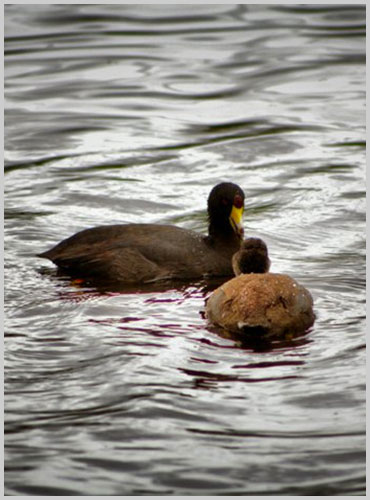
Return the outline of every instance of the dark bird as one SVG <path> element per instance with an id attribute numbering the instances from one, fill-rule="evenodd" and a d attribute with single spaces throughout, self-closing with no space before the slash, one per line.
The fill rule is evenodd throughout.
<path id="1" fill-rule="evenodd" d="M 62 241 L 51 249 L 37 256 L 48 259 L 70 275 L 119 283 L 141 283 L 172 279 L 190 279 L 211 276 L 232 276 L 231 256 L 239 249 L 243 235 L 242 218 L 245 197 L 243 191 L 238 185 L 231 183 L 220 183 L 212 189 L 208 198 L 208 212 L 209 224 L 208 235 L 202 235 L 193 231 L 170 225 L 144 224 L 134 224 L 99 226 L 84 230 Z"/>
<path id="2" fill-rule="evenodd" d="M 267 273 L 270 267 L 270 260 L 268 256 L 268 250 L 264 241 L 259 238 L 252 238 L 252 237 L 243 241 L 241 244 L 240 250 L 233 255 L 232 260 L 232 265 L 235 275 L 253 273 Z"/>
<path id="3" fill-rule="evenodd" d="M 269 269 L 270 263 L 267 253 L 267 248 L 262 240 L 251 238 L 244 241 L 241 248 L 233 257 L 233 268 L 238 276 L 228 281 L 215 290 L 208 299 L 206 305 L 206 315 L 209 320 L 231 332 L 262 337 L 277 336 L 284 337 L 291 334 L 303 333 L 314 323 L 315 317 L 312 297 L 309 291 L 288 275 L 266 272 L 262 272 L 261 269 Z"/>

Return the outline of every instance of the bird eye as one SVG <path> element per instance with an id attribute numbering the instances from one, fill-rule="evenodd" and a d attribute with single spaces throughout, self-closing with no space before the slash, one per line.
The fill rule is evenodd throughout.
<path id="1" fill-rule="evenodd" d="M 229 204 L 228 200 L 226 198 L 222 198 L 221 201 L 222 204 L 226 206 Z"/>
<path id="2" fill-rule="evenodd" d="M 239 209 L 243 207 L 243 202 L 242 197 L 238 194 L 236 194 L 234 198 L 234 200 L 233 204 L 236 208 L 240 208 Z"/>

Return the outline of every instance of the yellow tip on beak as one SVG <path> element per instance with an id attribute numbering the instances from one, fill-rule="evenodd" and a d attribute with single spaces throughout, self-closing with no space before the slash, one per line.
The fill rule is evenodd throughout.
<path id="1" fill-rule="evenodd" d="M 233 205 L 231 213 L 229 218 L 231 226 L 232 226 L 235 233 L 241 238 L 242 238 L 244 233 L 244 229 L 242 223 L 242 219 L 244 208 L 245 207 L 238 208 Z"/>

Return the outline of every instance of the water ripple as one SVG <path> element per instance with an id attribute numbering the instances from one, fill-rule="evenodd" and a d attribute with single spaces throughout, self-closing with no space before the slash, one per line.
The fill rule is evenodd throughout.
<path id="1" fill-rule="evenodd" d="M 184 5 L 85 4 L 44 5 L 5 5 L 5 137 L 4 215 L 5 281 L 5 494 L 52 495 L 365 495 L 365 173 L 365 9 L 363 5 Z M 204 314 L 206 298 L 223 280 L 204 280 L 111 288 L 74 281 L 34 255 L 79 230 L 96 225 L 137 222 L 174 224 L 206 234 L 208 225 L 206 207 L 209 189 L 222 180 L 239 183 L 246 193 L 245 234 L 262 237 L 268 245 L 273 271 L 291 274 L 312 292 L 317 320 L 310 331 L 290 339 L 269 341 L 247 340 L 209 324 Z"/>

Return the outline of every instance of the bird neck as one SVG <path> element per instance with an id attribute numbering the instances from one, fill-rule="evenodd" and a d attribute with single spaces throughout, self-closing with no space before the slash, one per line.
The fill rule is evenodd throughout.
<path id="1" fill-rule="evenodd" d="M 235 233 L 228 220 L 224 221 L 218 220 L 216 224 L 212 219 L 209 224 L 208 233 L 208 242 L 216 247 L 219 246 L 230 249 L 236 251 L 240 249 L 241 240 L 239 236 Z"/>

